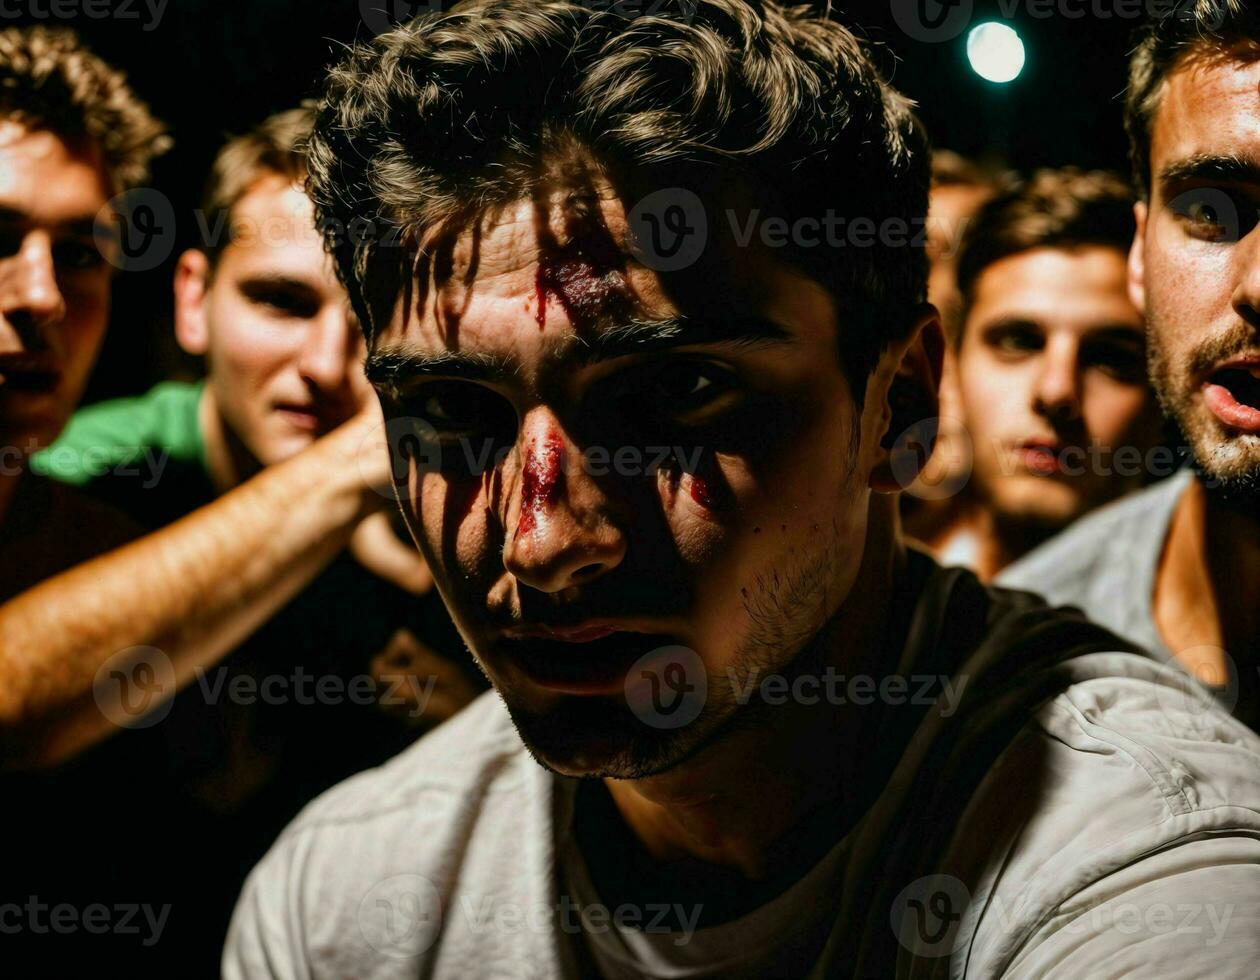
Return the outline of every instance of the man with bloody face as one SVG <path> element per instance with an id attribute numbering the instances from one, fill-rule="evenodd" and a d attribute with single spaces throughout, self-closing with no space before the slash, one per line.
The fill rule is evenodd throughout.
<path id="1" fill-rule="evenodd" d="M 467 644 L 496 689 L 385 767 L 343 785 L 306 809 L 250 877 L 235 914 L 223 965 L 226 976 L 687 976 L 1092 975 L 1119 962 L 1148 975 L 1189 958 L 1214 975 L 1243 977 L 1260 928 L 1258 741 L 1171 673 L 1072 613 L 1050 610 L 1029 594 L 994 592 L 902 545 L 896 491 L 914 479 L 920 459 L 898 436 L 935 411 L 943 338 L 914 234 L 926 213 L 928 150 L 907 102 L 881 80 L 856 37 L 835 21 L 766 1 L 711 0 L 634 18 L 572 2 L 465 2 L 355 48 L 329 78 L 311 150 L 311 193 L 368 339 L 367 367 L 408 470 L 401 507 Z M 1214 936 L 1108 928 L 1117 911 L 1172 903 L 1212 904 Z"/>

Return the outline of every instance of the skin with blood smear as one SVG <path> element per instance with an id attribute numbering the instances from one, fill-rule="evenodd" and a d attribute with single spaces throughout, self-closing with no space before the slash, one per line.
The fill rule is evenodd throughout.
<path id="1" fill-rule="evenodd" d="M 618 269 L 608 266 L 580 251 L 576 257 L 559 259 L 551 258 L 539 263 L 535 278 L 535 288 L 537 307 L 535 318 L 540 330 L 546 326 L 546 309 L 549 297 L 553 294 L 575 326 L 589 326 L 599 312 L 607 313 L 628 303 L 628 293 L 625 278 Z"/>
<path id="2" fill-rule="evenodd" d="M 689 492 L 691 497 L 696 503 L 705 508 L 711 510 L 713 506 L 712 496 L 707 483 L 698 475 L 693 474 L 690 479 L 689 486 Z"/>
<path id="3" fill-rule="evenodd" d="M 522 494 L 521 513 L 517 532 L 520 537 L 530 534 L 536 526 L 537 516 L 555 503 L 559 493 L 564 453 L 564 442 L 556 432 L 549 432 L 541 448 L 536 444 L 532 446 L 526 461 L 522 475 Z"/>
<path id="4" fill-rule="evenodd" d="M 429 305 L 414 319 L 403 306 L 373 342 L 433 354 L 487 355 L 489 381 L 418 380 L 407 401 L 452 400 L 451 411 L 517 421 L 473 430 L 478 437 L 500 439 L 519 460 L 514 488 L 461 467 L 423 474 L 404 505 L 462 633 L 543 764 L 570 774 L 660 771 L 710 738 L 739 706 L 711 698 L 702 717 L 678 730 L 654 731 L 607 699 L 560 693 L 532 679 L 510 630 L 515 626 L 584 625 L 601 621 L 695 651 L 714 679 L 784 668 L 801 649 L 782 637 L 810 637 L 825 629 L 856 587 L 860 592 L 837 628 L 847 637 L 874 607 L 869 590 L 885 580 L 861 567 L 883 538 L 893 503 L 880 497 L 889 388 L 902 360 L 912 359 L 908 377 L 927 382 L 926 342 L 905 341 L 889 350 L 855 403 L 839 357 L 837 304 L 826 288 L 782 262 L 780 254 L 715 235 L 716 262 L 703 274 L 667 282 L 637 262 L 625 241 L 630 208 L 609 186 L 590 197 L 589 221 L 568 221 L 565 193 L 542 216 L 534 198 L 521 200 L 459 233 L 455 250 L 463 300 L 458 352 Z M 698 315 L 710 319 L 773 324 L 783 337 L 751 344 L 714 341 L 707 336 L 573 366 L 564 354 L 583 347 L 599 355 L 597 342 L 631 320 L 662 323 Z M 683 457 L 648 469 L 592 474 L 569 449 L 569 431 L 613 456 L 628 445 L 646 465 L 662 446 L 681 446 Z M 879 644 L 839 644 L 845 671 L 873 670 Z M 555 650 L 599 656 L 623 640 Z M 540 330 L 537 303 L 540 291 L 551 306 Z M 611 236 L 619 255 L 600 251 L 599 236 Z M 429 292 L 443 288 L 427 270 Z"/>
<path id="5" fill-rule="evenodd" d="M 712 519 L 715 513 L 728 499 L 717 462 L 712 453 L 708 452 L 697 456 L 693 468 L 687 468 L 680 457 L 678 464 L 682 471 L 685 488 L 692 501 L 708 512 L 702 516 Z"/>

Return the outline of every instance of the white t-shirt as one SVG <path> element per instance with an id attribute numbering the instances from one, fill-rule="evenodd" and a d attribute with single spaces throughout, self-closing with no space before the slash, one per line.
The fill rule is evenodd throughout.
<path id="1" fill-rule="evenodd" d="M 583 917 L 597 897 L 571 833 L 575 781 L 552 775 L 530 758 L 493 691 L 382 768 L 358 775 L 323 795 L 297 818 L 250 876 L 236 910 L 222 964 L 225 978 L 565 978 L 589 975 L 598 962 L 612 975 L 730 976 L 732 958 L 757 976 L 1086 978 L 1151 977 L 1254 980 L 1260 960 L 1260 741 L 1179 671 L 1123 650 L 1123 643 L 1071 614 L 1048 610 L 1033 596 L 983 588 L 970 573 L 914 560 L 922 573 L 897 673 L 949 678 L 958 697 L 883 709 L 890 722 L 856 751 L 877 760 L 889 778 L 864 816 L 798 884 L 743 919 L 687 935 L 688 911 L 640 909 Z M 657 914 L 671 932 L 651 928 Z"/>
<path id="2" fill-rule="evenodd" d="M 695 929 L 700 910 L 682 903 L 653 903 L 642 910 L 628 903 L 612 906 L 601 900 L 573 834 L 564 837 L 559 858 L 568 894 L 579 909 L 599 909 L 597 917 L 583 916 L 583 934 L 600 975 L 607 980 L 681 980 L 685 978 L 719 976 L 727 980 L 761 980 L 768 977 L 802 977 L 824 944 L 839 910 L 840 891 L 833 884 L 841 877 L 850 841 L 846 835 L 795 884 L 752 913 L 713 927 Z M 566 807 L 572 805 L 571 781 L 562 790 Z"/>
<path id="3" fill-rule="evenodd" d="M 1131 493 L 1088 514 L 999 573 L 994 580 L 999 586 L 1035 591 L 1053 604 L 1079 607 L 1096 622 L 1166 660 L 1172 656 L 1155 625 L 1153 605 L 1156 577 L 1173 515 L 1195 476 L 1187 467 L 1172 476 L 1138 492 Z"/>

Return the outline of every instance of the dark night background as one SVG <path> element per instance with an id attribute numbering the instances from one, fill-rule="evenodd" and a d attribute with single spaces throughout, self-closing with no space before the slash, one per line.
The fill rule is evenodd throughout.
<path id="1" fill-rule="evenodd" d="M 46 13 L 50 0 L 6 0 L 0 7 L 0 26 L 35 22 L 72 27 L 105 59 L 127 71 L 135 89 L 170 127 L 176 146 L 155 164 L 153 184 L 174 202 L 179 248 L 197 243 L 193 214 L 210 160 L 226 135 L 243 132 L 272 111 L 288 107 L 316 90 L 321 69 L 335 58 L 339 44 L 373 35 L 373 27 L 431 6 L 422 0 L 169 0 L 154 28 L 144 0 L 131 4 L 135 19 L 14 16 L 18 11 Z M 1069 164 L 1127 170 L 1120 108 L 1130 34 L 1138 21 L 1121 14 L 1140 4 L 1107 0 L 954 0 L 971 9 L 968 25 L 991 19 L 1010 23 L 1024 39 L 1028 59 L 1022 75 L 1008 85 L 993 85 L 972 72 L 965 56 L 966 29 L 950 40 L 930 43 L 912 38 L 899 26 L 921 1 L 932 11 L 937 0 L 868 0 L 831 5 L 838 18 L 880 46 L 876 57 L 895 85 L 916 100 L 936 144 L 971 155 L 1001 159 L 1019 170 Z M 150 272 L 129 272 L 118 277 L 111 329 L 87 399 L 138 393 L 169 372 L 196 370 L 178 351 L 172 338 L 170 281 L 177 248 L 163 265 Z M 629 10 L 649 7 L 658 0 L 621 0 Z M 108 9 L 119 12 L 126 0 L 109 0 Z"/>

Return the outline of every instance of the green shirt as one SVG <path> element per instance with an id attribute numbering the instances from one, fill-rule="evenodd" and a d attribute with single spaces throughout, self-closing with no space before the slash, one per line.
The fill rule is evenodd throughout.
<path id="1" fill-rule="evenodd" d="M 32 471 L 83 489 L 123 511 L 148 529 L 158 528 L 213 500 L 215 494 L 208 467 L 205 442 L 199 421 L 199 407 L 205 384 L 170 381 L 158 384 L 143 395 L 98 403 L 77 411 L 58 440 L 32 457 Z"/>

